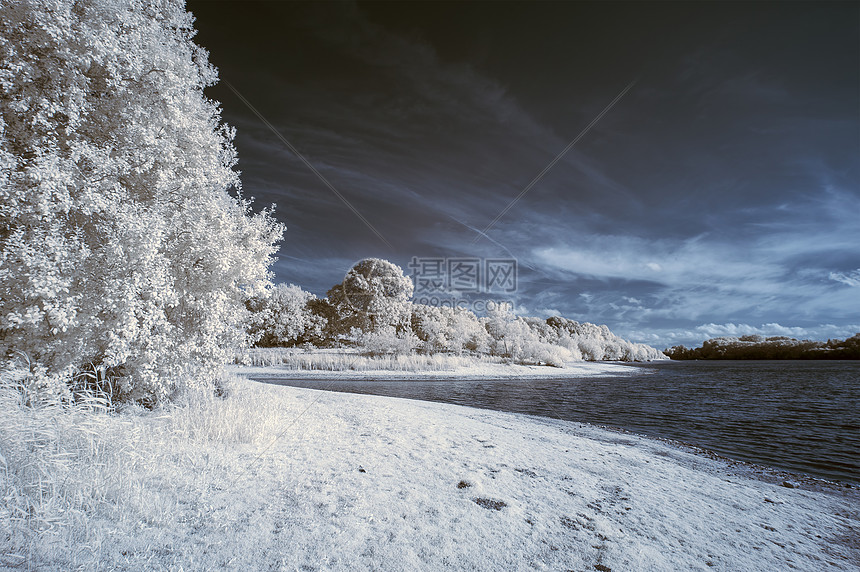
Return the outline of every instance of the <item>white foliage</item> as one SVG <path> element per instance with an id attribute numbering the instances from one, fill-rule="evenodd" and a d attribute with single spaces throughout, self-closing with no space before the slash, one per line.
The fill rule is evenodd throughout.
<path id="1" fill-rule="evenodd" d="M 216 70 L 208 62 L 207 53 L 192 42 L 192 18 L 181 1 L 96 0 L 49 2 L 5 2 L 0 9 L 0 209 L 0 352 L 21 351 L 62 379 L 89 362 L 121 372 L 127 396 L 159 401 L 171 394 L 176 379 L 202 380 L 243 341 L 244 300 L 268 283 L 267 269 L 282 231 L 266 212 L 254 216 L 247 201 L 229 196 L 227 189 L 239 186 L 232 130 L 222 124 L 217 103 L 207 99 L 202 90 L 217 80 Z"/>
<path id="2" fill-rule="evenodd" d="M 258 346 L 291 346 L 316 340 L 322 338 L 326 322 L 325 318 L 314 313 L 308 304 L 317 297 L 295 285 L 279 284 L 247 302 L 251 313 L 249 320 L 249 330 L 253 338 L 258 340 Z"/>
<path id="3" fill-rule="evenodd" d="M 343 281 L 330 289 L 327 298 L 333 313 L 334 331 L 342 335 L 353 331 L 353 339 L 370 353 L 385 353 L 385 343 L 391 343 L 389 351 L 404 351 L 417 347 L 428 353 L 451 352 L 460 354 L 465 351 L 503 357 L 519 363 L 563 366 L 566 362 L 580 360 L 646 361 L 666 358 L 662 353 L 646 345 L 631 343 L 615 335 L 606 327 L 554 317 L 546 320 L 516 316 L 510 305 L 505 303 L 489 304 L 487 316 L 480 319 L 470 311 L 458 308 L 431 306 L 411 303 L 412 284 L 399 267 L 382 259 L 365 259 L 353 267 Z"/>
<path id="4" fill-rule="evenodd" d="M 408 329 L 411 312 L 411 298 L 414 286 L 411 279 L 404 275 L 400 267 L 388 261 L 375 258 L 369 258 L 360 261 L 352 267 L 341 283 L 334 286 L 327 292 L 327 297 L 332 306 L 336 309 L 340 322 L 337 326 L 338 333 L 345 334 L 354 328 L 368 332 L 391 326 L 398 330 Z"/>
<path id="5" fill-rule="evenodd" d="M 552 365 L 562 365 L 566 361 L 578 360 L 597 361 L 607 360 L 616 361 L 646 361 L 666 358 L 661 352 L 647 345 L 631 343 L 613 334 L 607 326 L 581 323 L 559 317 L 545 319 L 516 317 L 509 307 L 502 306 L 491 311 L 483 321 L 492 339 L 491 350 L 494 354 L 507 356 L 521 363 L 542 363 Z"/>
<path id="6" fill-rule="evenodd" d="M 609 360 L 618 361 L 647 361 L 667 358 L 656 349 L 644 344 L 632 343 L 617 336 L 611 332 L 607 326 L 588 323 L 582 323 L 559 317 L 548 318 L 546 322 L 555 332 L 556 343 L 581 355 L 583 359 L 591 361 Z"/>
<path id="7" fill-rule="evenodd" d="M 458 309 L 447 307 L 438 307 L 419 304 L 412 304 L 412 329 L 420 340 L 425 351 L 436 352 L 444 351 L 458 353 L 465 351 L 477 352 L 486 351 L 489 343 L 489 335 L 474 313 L 464 309 Z"/>
<path id="8" fill-rule="evenodd" d="M 411 330 L 402 330 L 398 332 L 394 326 L 386 325 L 369 332 L 357 332 L 356 339 L 359 346 L 367 354 L 373 356 L 389 354 L 402 355 L 411 353 L 416 347 L 419 341 L 417 337 L 413 334 Z"/>
<path id="9" fill-rule="evenodd" d="M 508 305 L 500 305 L 490 311 L 484 321 L 486 328 L 492 339 L 491 346 L 491 353 L 512 358 L 519 363 L 533 363 L 562 367 L 566 361 L 574 360 L 573 354 L 566 348 L 551 343 L 541 338 L 535 330 L 531 328 L 528 319 L 515 316 Z"/>

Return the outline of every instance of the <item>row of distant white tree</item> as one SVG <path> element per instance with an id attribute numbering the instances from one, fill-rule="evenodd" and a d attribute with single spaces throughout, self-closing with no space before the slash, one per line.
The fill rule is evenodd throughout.
<path id="1" fill-rule="evenodd" d="M 294 285 L 278 285 L 249 301 L 249 332 L 260 346 L 278 346 L 355 344 L 368 353 L 442 352 L 487 354 L 509 358 L 516 362 L 554 365 L 559 366 L 574 360 L 610 360 L 641 361 L 665 358 L 657 349 L 624 340 L 613 334 L 607 327 L 555 317 L 545 319 L 516 316 L 507 304 L 490 305 L 487 316 L 479 317 L 468 309 L 430 306 L 410 302 L 414 284 L 396 264 L 380 259 L 365 259 L 354 266 L 343 281 L 330 289 L 322 300 Z"/>

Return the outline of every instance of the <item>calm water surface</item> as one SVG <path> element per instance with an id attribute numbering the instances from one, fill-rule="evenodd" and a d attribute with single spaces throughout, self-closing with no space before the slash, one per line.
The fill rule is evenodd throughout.
<path id="1" fill-rule="evenodd" d="M 434 401 L 529 414 L 617 427 L 643 434 L 680 440 L 741 460 L 838 481 L 860 484 L 860 361 L 682 361 L 631 365 L 629 375 L 557 379 L 484 381 L 466 380 L 400 380 L 333 381 L 278 379 L 260 380 L 286 385 Z"/>

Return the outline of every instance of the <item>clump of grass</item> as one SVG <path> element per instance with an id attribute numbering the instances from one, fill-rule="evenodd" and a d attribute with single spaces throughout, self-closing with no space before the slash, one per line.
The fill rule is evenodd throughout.
<path id="1" fill-rule="evenodd" d="M 59 569 L 85 568 L 110 559 L 118 537 L 134 538 L 143 529 L 149 529 L 146 542 L 153 546 L 170 540 L 171 532 L 189 499 L 198 499 L 220 486 L 240 470 L 241 449 L 253 449 L 277 432 L 281 418 L 277 409 L 236 390 L 225 400 L 208 391 L 185 394 L 178 402 L 152 411 L 133 405 L 115 407 L 103 397 L 79 395 L 75 404 L 57 399 L 30 399 L 21 371 L 0 371 L 0 491 L 0 567 Z M 236 385 L 235 378 L 224 382 L 228 389 Z"/>
<path id="2" fill-rule="evenodd" d="M 490 510 L 494 510 L 499 511 L 508 505 L 504 501 L 491 499 L 487 498 L 480 497 L 473 499 L 475 503 L 484 508 Z"/>

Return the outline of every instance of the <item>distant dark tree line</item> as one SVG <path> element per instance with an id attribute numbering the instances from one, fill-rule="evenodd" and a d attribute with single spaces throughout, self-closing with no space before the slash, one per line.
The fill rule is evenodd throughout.
<path id="1" fill-rule="evenodd" d="M 751 335 L 740 337 L 720 337 L 706 340 L 700 348 L 687 348 L 682 345 L 667 349 L 662 352 L 674 360 L 773 360 L 796 359 L 860 359 L 860 333 L 844 340 L 813 341 L 796 339 L 782 336 L 768 337 L 757 335 Z"/>

